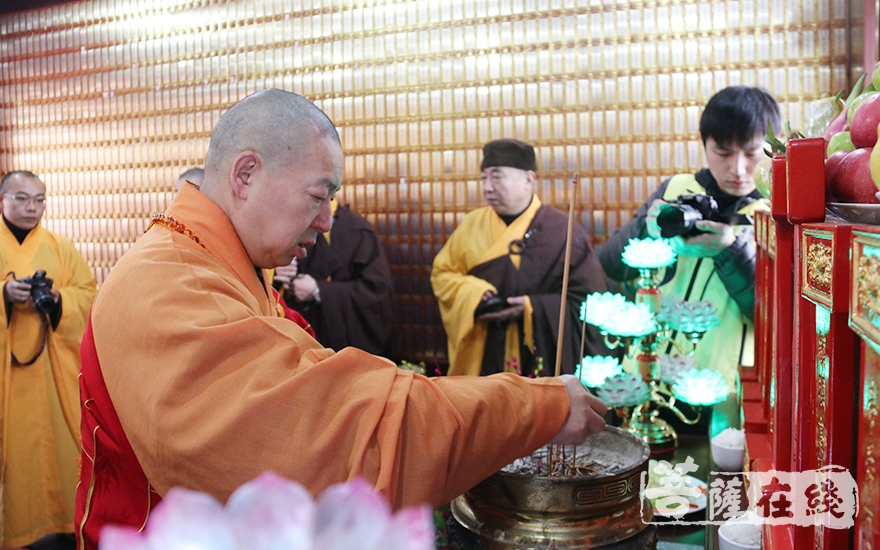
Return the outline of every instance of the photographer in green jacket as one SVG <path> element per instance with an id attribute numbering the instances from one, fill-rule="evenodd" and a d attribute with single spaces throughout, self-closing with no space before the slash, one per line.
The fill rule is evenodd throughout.
<path id="1" fill-rule="evenodd" d="M 638 276 L 638 272 L 624 265 L 620 256 L 631 238 L 660 238 L 671 234 L 670 243 L 678 255 L 677 263 L 666 269 L 660 288 L 664 295 L 673 295 L 688 301 L 709 300 L 721 318 L 721 325 L 705 334 L 694 356 L 700 368 L 711 368 L 722 373 L 732 389 L 735 384 L 737 365 L 753 365 L 753 342 L 755 246 L 751 216 L 762 196 L 755 186 L 754 171 L 759 161 L 765 157 L 764 146 L 769 121 L 775 129 L 780 127 L 780 110 L 774 98 L 763 89 L 741 86 L 724 88 L 711 98 L 701 116 L 700 129 L 707 167 L 694 174 L 677 175 L 664 181 L 639 209 L 631 221 L 617 231 L 597 252 L 607 276 L 623 283 Z M 657 216 L 670 209 L 689 212 L 689 204 L 696 200 L 704 205 L 712 202 L 701 198 L 706 195 L 714 199 L 711 212 L 695 213 L 699 220 L 680 228 L 667 221 L 662 228 Z M 683 335 L 675 336 L 685 350 L 691 345 Z M 670 345 L 662 347 L 661 354 L 674 352 Z"/>

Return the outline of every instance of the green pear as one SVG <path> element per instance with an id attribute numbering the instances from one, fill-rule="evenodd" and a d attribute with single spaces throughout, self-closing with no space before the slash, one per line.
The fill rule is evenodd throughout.
<path id="1" fill-rule="evenodd" d="M 865 91 L 853 99 L 848 106 L 847 120 L 847 124 L 851 125 L 853 114 L 860 105 L 869 97 L 878 93 L 879 92 L 873 91 Z"/>
<path id="2" fill-rule="evenodd" d="M 872 84 L 876 90 L 880 91 L 880 61 L 875 66 L 872 75 Z"/>
<path id="3" fill-rule="evenodd" d="M 754 181 L 759 192 L 766 198 L 770 198 L 771 194 L 772 170 L 772 160 L 770 157 L 766 157 L 758 162 L 754 171 Z"/>
<path id="4" fill-rule="evenodd" d="M 842 150 L 847 151 L 851 151 L 856 149 L 851 139 L 850 131 L 841 131 L 831 136 L 826 152 L 826 158 L 828 158 L 836 152 Z"/>

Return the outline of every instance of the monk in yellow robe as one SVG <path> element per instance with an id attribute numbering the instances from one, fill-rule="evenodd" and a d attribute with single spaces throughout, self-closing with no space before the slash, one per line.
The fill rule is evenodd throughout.
<path id="1" fill-rule="evenodd" d="M 604 404 L 590 395 L 573 376 L 535 381 L 508 374 L 476 380 L 454 377 L 432 380 L 398 368 L 391 362 L 350 347 L 337 352 L 322 347 L 298 325 L 276 315 L 265 270 L 305 258 L 317 235 L 330 229 L 331 200 L 342 183 L 343 160 L 339 136 L 329 119 L 306 98 L 279 90 L 265 90 L 246 97 L 223 114 L 213 132 L 205 162 L 205 178 L 200 188 L 185 184 L 165 213 L 157 215 L 147 233 L 120 259 L 98 293 L 83 342 L 81 387 L 83 419 L 83 460 L 77 498 L 77 535 L 81 548 L 95 549 L 101 526 L 111 523 L 142 527 L 152 508 L 172 486 L 205 491 L 224 501 L 236 487 L 268 469 L 300 482 L 316 495 L 330 485 L 359 476 L 371 481 L 394 507 L 447 502 L 514 459 L 550 442 L 578 442 L 603 427 Z"/>
<path id="2" fill-rule="evenodd" d="M 2 359 L 4 363 L 0 394 L 2 398 L 2 469 L 0 476 L 2 495 L 2 546 L 23 546 L 51 533 L 73 533 L 74 501 L 79 451 L 80 412 L 77 379 L 80 368 L 79 352 L 88 312 L 96 290 L 95 280 L 82 257 L 70 241 L 39 226 L 45 207 L 45 186 L 33 172 L 17 171 L 6 174 L 0 182 L 4 220 L 0 225 L 0 259 L 4 280 Z M 34 275 L 43 270 L 46 279 Z"/>
<path id="3" fill-rule="evenodd" d="M 434 259 L 430 283 L 437 298 L 448 344 L 449 374 L 484 375 L 502 372 L 513 372 L 528 376 L 552 375 L 556 362 L 568 219 L 560 210 L 543 204 L 535 192 L 537 163 L 534 149 L 529 143 L 505 137 L 484 144 L 481 168 L 483 196 L 488 204 L 467 214 Z M 573 231 L 560 366 L 563 373 L 573 373 L 582 349 L 585 355 L 611 355 L 596 327 L 588 326 L 584 332 L 579 316 L 581 304 L 589 293 L 607 291 L 605 275 L 582 227 L 576 223 Z M 498 311 L 490 311 L 493 302 Z"/>

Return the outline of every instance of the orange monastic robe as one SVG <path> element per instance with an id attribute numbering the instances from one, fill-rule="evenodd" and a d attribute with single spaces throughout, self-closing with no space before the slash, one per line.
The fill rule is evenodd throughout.
<path id="1" fill-rule="evenodd" d="M 26 303 L 12 306 L 10 318 L 6 318 L 6 309 L 0 305 L 4 334 L 0 341 L 0 355 L 4 370 L 0 380 L 2 439 L 2 472 L 0 476 L 2 495 L 2 514 L 0 518 L 2 546 L 23 546 L 50 532 L 73 532 L 74 499 L 79 451 L 80 414 L 77 378 L 80 367 L 79 352 L 88 310 L 95 293 L 95 280 L 82 257 L 69 240 L 37 226 L 19 243 L 4 222 L 0 219 L 0 265 L 4 281 L 33 275 L 38 269 L 45 270 L 61 296 L 61 316 L 56 327 L 44 326 L 44 317 L 30 310 Z M 31 365 L 12 365 L 12 353 L 22 362 L 29 362 L 39 350 L 45 332 L 46 346 Z"/>
<path id="2" fill-rule="evenodd" d="M 361 475 L 372 482 L 396 508 L 426 502 L 435 505 L 447 502 L 507 463 L 543 445 L 559 430 L 569 413 L 565 388 L 555 379 L 532 381 L 513 375 L 473 378 L 429 379 L 395 367 L 394 363 L 350 347 L 336 353 L 321 346 L 300 327 L 276 315 L 268 286 L 262 283 L 224 212 L 193 187 L 184 186 L 167 212 L 199 238 L 201 244 L 163 226 L 150 229 L 118 262 L 98 294 L 90 318 L 101 377 L 87 377 L 85 360 L 82 384 L 87 394 L 104 380 L 111 405 L 93 401 L 83 405 L 84 424 L 113 409 L 150 486 L 126 485 L 126 480 L 108 480 L 117 457 L 113 448 L 96 447 L 93 458 L 84 453 L 83 471 L 95 476 L 81 490 L 77 513 L 85 532 L 95 532 L 113 510 L 144 508 L 150 489 L 162 496 L 174 485 L 207 492 L 224 501 L 236 487 L 269 469 L 302 483 L 316 495 L 332 484 Z M 129 524 L 141 527 L 145 517 L 130 517 Z"/>

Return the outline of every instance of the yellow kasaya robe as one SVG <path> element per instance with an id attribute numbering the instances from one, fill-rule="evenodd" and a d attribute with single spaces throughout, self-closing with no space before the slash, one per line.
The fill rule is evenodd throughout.
<path id="1" fill-rule="evenodd" d="M 491 207 L 483 207 L 468 214 L 435 258 L 432 270 L 431 283 L 439 303 L 441 317 L 447 334 L 450 375 L 480 375 L 487 332 L 487 323 L 474 320 L 474 312 L 486 291 L 498 292 L 497 288 L 487 280 L 468 274 L 473 267 L 502 256 L 509 256 L 515 267 L 519 267 L 520 256 L 510 254 L 509 245 L 511 241 L 522 238 L 542 204 L 538 197 L 534 196 L 528 208 L 508 226 Z M 508 327 L 505 349 L 505 372 L 515 372 L 514 364 L 519 358 L 516 350 L 517 326 L 512 322 Z M 523 318 L 526 324 L 524 332 L 528 345 L 533 348 L 531 324 L 532 306 L 527 296 Z"/>
<path id="2" fill-rule="evenodd" d="M 86 394 L 104 382 L 112 407 L 93 401 L 83 405 L 84 421 L 116 415 L 150 487 L 129 485 L 126 479 L 108 479 L 122 455 L 102 442 L 103 430 L 97 430 L 93 466 L 82 470 L 93 478 L 82 485 L 83 499 L 77 510 L 86 536 L 116 518 L 117 510 L 145 509 L 151 489 L 161 496 L 176 485 L 206 492 L 224 501 L 236 487 L 269 469 L 301 483 L 316 495 L 330 485 L 360 476 L 370 481 L 396 508 L 424 502 L 437 506 L 450 500 L 516 458 L 529 453 L 549 441 L 566 420 L 569 408 L 565 388 L 556 380 L 529 381 L 510 374 L 476 380 L 460 378 L 430 379 L 396 367 L 392 362 L 349 347 L 337 353 L 320 345 L 300 327 L 277 315 L 266 283 L 262 283 L 226 215 L 198 190 L 185 185 L 166 212 L 191 231 L 202 245 L 166 227 L 153 227 L 120 259 L 98 293 L 92 312 L 91 327 L 101 376 L 81 380 Z M 143 517 L 127 520 L 140 528 Z"/>
<path id="3" fill-rule="evenodd" d="M 450 374 L 478 375 L 504 371 L 533 375 L 540 357 L 543 361 L 543 375 L 553 375 L 557 349 L 568 217 L 556 208 L 543 205 L 535 194 L 528 208 L 508 226 L 491 207 L 482 207 L 467 214 L 434 259 L 431 280 L 447 336 Z M 581 226 L 575 223 L 572 239 L 569 283 L 566 299 L 566 320 L 563 340 L 561 372 L 571 374 L 579 360 L 581 332 L 580 305 L 589 293 L 607 291 L 604 273 Z M 524 296 L 526 303 L 522 318 L 503 323 L 474 319 L 474 313 L 487 289 L 504 298 Z M 610 353 L 595 327 L 586 327 L 584 352 L 588 355 L 605 355 Z"/>
<path id="4" fill-rule="evenodd" d="M 42 321 L 47 317 L 30 310 L 27 303 L 12 306 L 10 319 L 2 306 L 4 334 L 0 351 L 3 363 L 2 390 L 2 543 L 6 546 L 22 546 L 50 532 L 73 532 L 74 500 L 79 452 L 80 414 L 77 379 L 80 367 L 79 351 L 89 309 L 95 293 L 95 280 L 82 257 L 70 241 L 39 226 L 35 227 L 20 245 L 4 222 L 0 219 L 0 261 L 4 281 L 33 275 L 39 269 L 45 270 L 61 297 L 61 315 L 56 328 Z M 28 362 L 40 348 L 44 333 L 47 344 L 34 363 L 26 366 L 12 364 L 12 352 L 21 362 Z"/>

